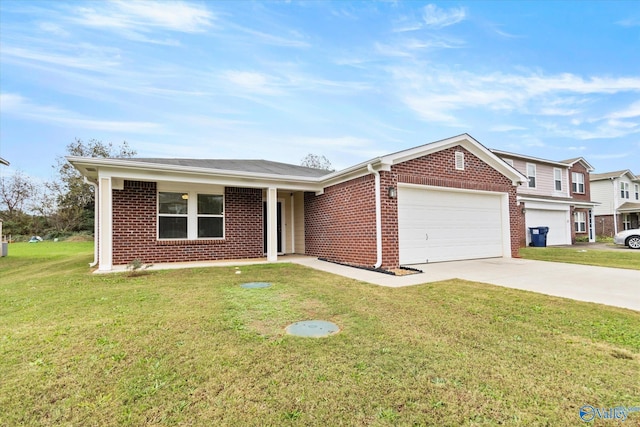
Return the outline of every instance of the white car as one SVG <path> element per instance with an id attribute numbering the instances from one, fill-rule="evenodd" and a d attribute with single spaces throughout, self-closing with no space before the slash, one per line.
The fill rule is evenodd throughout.
<path id="1" fill-rule="evenodd" d="M 638 229 L 631 229 L 619 232 L 614 237 L 614 242 L 615 244 L 628 246 L 632 249 L 640 249 L 640 228 Z"/>

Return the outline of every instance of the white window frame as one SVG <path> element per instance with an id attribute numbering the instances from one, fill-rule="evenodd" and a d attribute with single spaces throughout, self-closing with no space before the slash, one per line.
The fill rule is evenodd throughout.
<path id="1" fill-rule="evenodd" d="M 217 189 L 203 189 L 187 191 L 181 191 L 173 189 L 164 189 L 160 188 L 157 192 L 157 200 L 156 215 L 157 219 L 156 236 L 157 240 L 161 241 L 200 240 L 224 240 L 226 235 L 226 219 L 225 215 L 226 201 L 224 192 Z M 187 214 L 167 214 L 159 212 L 159 193 L 180 193 L 187 197 Z M 175 217 L 187 217 L 187 236 L 184 238 L 160 238 L 160 217 Z M 198 237 L 198 219 L 201 217 L 217 217 L 222 218 L 222 237 Z M 222 197 L 222 214 L 198 214 L 198 195 L 213 195 Z"/>
<path id="2" fill-rule="evenodd" d="M 572 189 L 573 193 L 580 194 L 585 194 L 585 177 L 583 173 L 576 172 L 572 172 Z"/>
<path id="3" fill-rule="evenodd" d="M 554 190 L 560 193 L 563 189 L 562 182 L 562 169 L 556 168 L 553 169 L 554 173 Z"/>
<path id="4" fill-rule="evenodd" d="M 629 183 L 623 182 L 621 180 L 620 185 L 620 197 L 623 199 L 629 199 Z"/>
<path id="5" fill-rule="evenodd" d="M 503 159 L 506 163 L 513 167 L 514 167 L 514 161 L 511 159 Z"/>
<path id="6" fill-rule="evenodd" d="M 528 182 L 527 181 L 528 188 L 536 188 L 537 184 L 536 169 L 536 165 L 532 163 L 528 163 L 527 162 L 526 167 Z M 532 177 L 533 179 L 533 185 L 531 185 L 532 181 Z"/>
<path id="7" fill-rule="evenodd" d="M 640 185 L 638 184 L 634 184 L 635 201 L 636 200 L 640 200 Z"/>
<path id="8" fill-rule="evenodd" d="M 623 230 L 626 230 L 631 229 L 631 215 L 629 214 L 623 214 Z"/>
<path id="9" fill-rule="evenodd" d="M 586 213 L 583 211 L 578 211 L 574 212 L 574 228 L 575 232 L 580 233 L 586 233 Z"/>

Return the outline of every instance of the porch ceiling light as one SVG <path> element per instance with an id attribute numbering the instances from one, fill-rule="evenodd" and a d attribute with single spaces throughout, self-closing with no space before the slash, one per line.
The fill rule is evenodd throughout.
<path id="1" fill-rule="evenodd" d="M 189 199 L 189 195 L 187 193 L 183 193 L 185 194 L 182 194 L 181 198 L 184 200 L 188 200 Z"/>

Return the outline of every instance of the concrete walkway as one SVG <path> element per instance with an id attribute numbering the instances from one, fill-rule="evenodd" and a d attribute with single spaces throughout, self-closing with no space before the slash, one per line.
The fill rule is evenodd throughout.
<path id="1" fill-rule="evenodd" d="M 330 273 L 377 285 L 391 287 L 401 287 L 434 282 L 457 278 L 578 300 L 597 303 L 640 311 L 640 270 L 631 270 L 508 258 L 497 258 L 424 264 L 412 266 L 424 272 L 405 276 L 395 276 L 336 264 L 319 260 L 313 257 L 292 255 L 278 257 L 278 263 L 294 263 Z M 203 267 L 238 266 L 269 263 L 264 257 L 256 259 L 179 263 L 155 264 L 150 270 Z M 114 267 L 112 272 L 127 271 L 125 266 Z"/>
<path id="2" fill-rule="evenodd" d="M 640 311 L 640 270 L 633 270 L 508 258 L 499 258 L 427 264 L 412 266 L 424 272 L 405 276 L 394 276 L 335 264 L 308 257 L 294 257 L 289 261 L 327 272 L 382 286 L 400 287 L 445 280 L 456 278 L 573 299 L 581 301 L 592 302 Z"/>

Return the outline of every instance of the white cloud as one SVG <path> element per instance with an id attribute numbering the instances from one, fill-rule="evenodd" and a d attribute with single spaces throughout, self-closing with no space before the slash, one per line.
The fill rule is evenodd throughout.
<path id="1" fill-rule="evenodd" d="M 8 46 L 3 48 L 3 56 L 12 58 L 11 57 L 24 60 L 53 64 L 58 66 L 88 70 L 98 70 L 103 71 L 107 68 L 113 67 L 119 65 L 120 59 L 115 51 L 108 53 L 107 51 L 92 47 L 88 45 L 81 45 L 76 48 L 84 53 L 74 55 L 70 53 L 64 54 L 17 48 Z"/>
<path id="2" fill-rule="evenodd" d="M 233 70 L 223 73 L 222 77 L 240 89 L 247 91 L 253 94 L 259 94 L 274 95 L 282 93 L 280 86 L 273 77 L 263 73 Z"/>
<path id="3" fill-rule="evenodd" d="M 631 118 L 640 116 L 640 101 L 637 101 L 629 106 L 627 109 L 610 113 L 605 117 L 609 119 L 614 119 Z"/>
<path id="4" fill-rule="evenodd" d="M 248 34 L 251 38 L 251 43 L 260 43 L 269 45 L 298 48 L 306 48 L 311 46 L 307 41 L 303 40 L 302 36 L 297 32 L 291 30 L 289 35 L 283 36 L 276 35 L 259 31 L 246 27 L 229 23 L 228 26 L 233 29 Z"/>
<path id="5" fill-rule="evenodd" d="M 507 132 L 521 130 L 526 130 L 527 128 L 522 126 L 514 125 L 497 125 L 490 128 L 489 129 L 490 131 L 497 132 Z"/>
<path id="6" fill-rule="evenodd" d="M 8 93 L 2 93 L 0 96 L 0 107 L 4 114 L 11 115 L 24 119 L 28 119 L 51 124 L 58 126 L 116 132 L 141 133 L 156 133 L 160 132 L 162 127 L 158 123 L 135 121 L 98 120 L 80 115 L 74 112 L 55 106 L 47 106 L 35 104 L 21 95 Z"/>
<path id="7" fill-rule="evenodd" d="M 625 27 L 629 27 L 640 26 L 640 18 L 636 17 L 630 17 L 616 22 L 616 24 Z"/>
<path id="8" fill-rule="evenodd" d="M 59 25 L 54 23 L 48 22 L 44 22 L 40 24 L 39 23 L 39 28 L 43 31 L 54 35 L 60 37 L 69 37 L 70 33 Z"/>
<path id="9" fill-rule="evenodd" d="M 423 18 L 424 22 L 428 27 L 441 28 L 459 23 L 465 19 L 466 15 L 466 10 L 463 8 L 452 8 L 447 10 L 438 8 L 435 4 L 430 4 L 425 6 L 423 12 Z"/>
<path id="10" fill-rule="evenodd" d="M 474 109 L 515 112 L 529 116 L 570 117 L 576 120 L 575 124 L 595 121 L 592 116 L 603 117 L 603 112 L 596 110 L 595 102 L 617 94 L 640 93 L 640 77 L 596 77 L 585 78 L 567 73 L 558 75 L 502 73 L 476 74 L 466 71 L 459 71 L 446 68 L 429 66 L 413 67 L 392 67 L 388 69 L 392 77 L 395 92 L 402 102 L 424 119 L 449 125 L 459 123 L 455 118 L 457 111 L 468 111 Z M 636 116 L 640 106 L 635 103 L 626 110 L 612 113 L 606 118 L 613 119 L 622 119 Z M 619 124 L 613 127 L 621 128 L 627 125 Z"/>
<path id="11" fill-rule="evenodd" d="M 203 31 L 212 25 L 214 18 L 213 14 L 203 5 L 178 1 L 164 1 L 160 3 L 148 1 L 128 1 L 114 0 L 109 2 L 99 3 L 92 3 L 98 7 L 80 7 L 75 9 L 76 16 L 73 20 L 80 25 L 116 29 L 127 29 L 135 31 L 147 31 L 151 29 L 161 29 L 173 31 L 190 33 Z"/>

